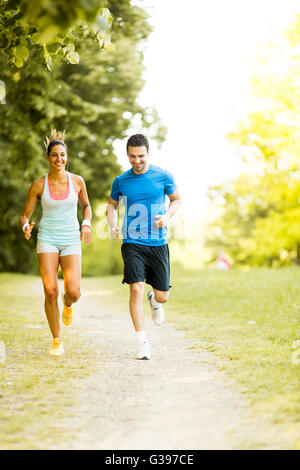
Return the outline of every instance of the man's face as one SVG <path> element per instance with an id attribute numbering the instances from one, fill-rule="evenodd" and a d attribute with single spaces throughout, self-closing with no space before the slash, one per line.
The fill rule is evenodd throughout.
<path id="1" fill-rule="evenodd" d="M 148 165 L 148 161 L 149 151 L 148 153 L 146 146 L 136 147 L 129 146 L 128 149 L 127 156 L 128 154 L 129 161 L 135 173 L 142 173 L 146 170 L 147 170 Z"/>

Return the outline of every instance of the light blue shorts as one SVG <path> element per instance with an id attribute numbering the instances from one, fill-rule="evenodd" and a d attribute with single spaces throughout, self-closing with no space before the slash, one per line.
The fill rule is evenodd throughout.
<path id="1" fill-rule="evenodd" d="M 76 254 L 81 255 L 81 244 L 75 245 L 56 245 L 45 242 L 41 240 L 38 240 L 37 244 L 37 248 L 36 250 L 37 254 L 46 253 L 58 253 L 60 257 L 61 256 L 65 256 L 72 255 Z"/>

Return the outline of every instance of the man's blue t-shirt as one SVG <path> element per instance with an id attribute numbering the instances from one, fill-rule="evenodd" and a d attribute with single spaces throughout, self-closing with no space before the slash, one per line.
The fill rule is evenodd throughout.
<path id="1" fill-rule="evenodd" d="M 156 228 L 155 223 L 155 215 L 166 214 L 165 199 L 165 195 L 169 195 L 175 192 L 177 187 L 173 177 L 168 171 L 160 168 L 151 164 L 147 172 L 143 174 L 135 174 L 132 168 L 116 178 L 113 183 L 110 197 L 117 202 L 122 198 L 125 206 L 125 213 L 122 230 L 123 239 L 123 243 L 134 243 L 152 246 L 158 246 L 167 244 L 167 227 L 160 229 Z"/>

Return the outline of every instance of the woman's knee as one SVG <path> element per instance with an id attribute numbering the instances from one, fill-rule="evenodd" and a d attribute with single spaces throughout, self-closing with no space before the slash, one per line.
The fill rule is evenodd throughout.
<path id="1" fill-rule="evenodd" d="M 80 287 L 67 287 L 69 286 L 65 287 L 65 296 L 73 303 L 77 302 L 81 296 Z"/>
<path id="2" fill-rule="evenodd" d="M 57 286 L 46 285 L 48 286 L 44 286 L 44 288 L 45 296 L 46 300 L 51 301 L 56 301 L 58 297 L 59 291 Z"/>

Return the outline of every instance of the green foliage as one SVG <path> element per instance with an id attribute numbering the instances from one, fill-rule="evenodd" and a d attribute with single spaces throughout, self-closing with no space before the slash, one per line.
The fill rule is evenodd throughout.
<path id="1" fill-rule="evenodd" d="M 210 188 L 209 194 L 217 215 L 216 221 L 207 229 L 207 245 L 211 247 L 215 257 L 220 249 L 225 250 L 237 264 L 276 265 L 300 263 L 300 212 L 299 208 L 300 186 L 300 154 L 299 125 L 300 106 L 299 95 L 300 73 L 299 49 L 300 15 L 287 34 L 290 42 L 283 42 L 281 55 L 274 45 L 267 50 L 266 56 L 261 58 L 256 75 L 252 82 L 253 109 L 247 120 L 241 123 L 229 136 L 241 155 L 243 172 L 237 179 L 219 186 Z M 278 63 L 281 67 L 278 73 Z"/>
<path id="2" fill-rule="evenodd" d="M 24 64 L 30 57 L 41 63 L 45 63 L 49 71 L 52 71 L 55 64 L 63 59 L 72 64 L 79 62 L 80 56 L 75 50 L 75 40 L 91 37 L 98 45 L 100 49 L 112 50 L 109 31 L 112 23 L 112 17 L 109 10 L 103 6 L 103 1 L 99 0 L 74 0 L 71 6 L 67 0 L 56 0 L 51 2 L 44 0 L 37 2 L 26 0 L 17 1 L 13 0 L 0 0 L 0 50 L 5 56 L 7 61 L 17 68 L 22 68 Z"/>
<path id="3" fill-rule="evenodd" d="M 91 37 L 75 39 L 75 50 L 80 54 L 80 61 L 77 65 L 61 61 L 50 73 L 39 59 L 39 50 L 33 50 L 29 58 L 19 70 L 7 61 L 4 55 L 0 56 L 1 79 L 6 84 L 6 105 L 0 105 L 0 177 L 1 181 L 0 194 L 0 270 L 13 270 L 23 272 L 31 272 L 37 264 L 33 250 L 38 223 L 34 228 L 33 240 L 26 241 L 18 225 L 18 220 L 23 207 L 28 189 L 32 181 L 46 173 L 48 169 L 44 155 L 43 140 L 53 126 L 57 129 L 66 129 L 68 150 L 68 170 L 82 176 L 85 180 L 93 208 L 101 200 L 107 200 L 113 178 L 121 172 L 113 148 L 114 139 L 125 139 L 133 117 L 140 116 L 142 131 L 154 133 L 156 139 L 162 141 L 164 137 L 164 128 L 161 124 L 155 110 L 141 107 L 137 100 L 138 96 L 144 85 L 143 74 L 142 54 L 139 50 L 141 39 L 146 39 L 150 31 L 145 11 L 132 5 L 130 0 L 108 1 L 109 9 L 115 19 L 111 31 L 112 40 L 116 47 L 114 51 L 99 51 L 99 47 Z M 40 216 L 36 210 L 32 219 L 37 222 Z"/>
<path id="4" fill-rule="evenodd" d="M 121 254 L 121 240 L 101 239 L 94 235 L 93 245 L 89 246 L 83 248 L 82 265 L 82 275 L 86 277 L 91 276 L 106 276 L 112 274 L 122 274 L 123 270 L 123 264 Z"/>

